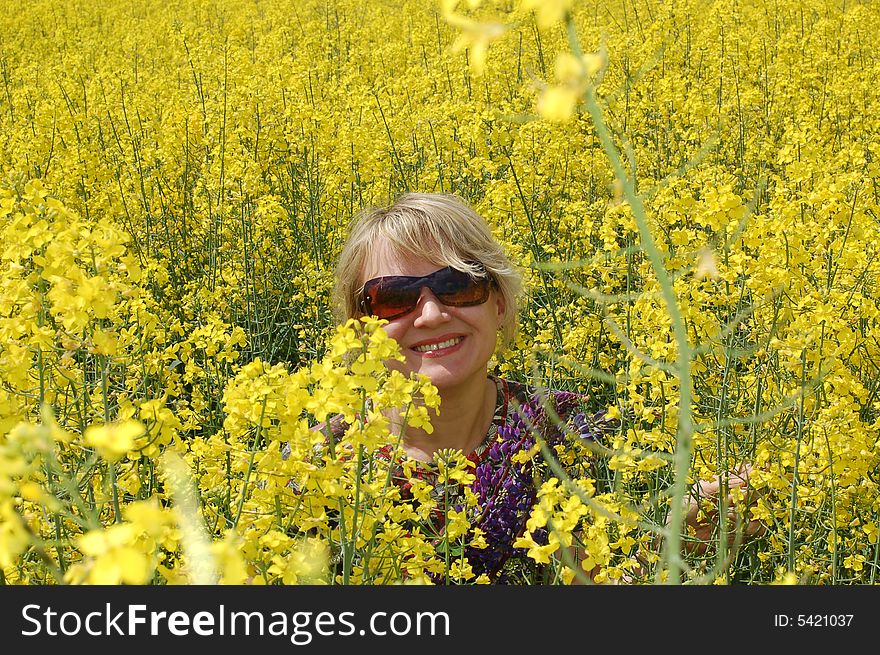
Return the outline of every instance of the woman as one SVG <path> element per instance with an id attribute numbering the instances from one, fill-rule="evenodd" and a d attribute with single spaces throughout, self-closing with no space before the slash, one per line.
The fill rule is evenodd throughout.
<path id="1" fill-rule="evenodd" d="M 479 498 L 480 514 L 472 519 L 486 537 L 489 548 L 472 549 L 467 553 L 477 575 L 485 575 L 491 582 L 538 583 L 546 571 L 513 545 L 522 534 L 537 496 L 537 482 L 561 471 L 535 455 L 541 445 L 572 448 L 578 453 L 569 459 L 564 473 L 573 477 L 590 476 L 589 442 L 616 426 L 601 413 L 586 412 L 586 398 L 575 394 L 545 391 L 488 374 L 488 365 L 500 338 L 510 343 L 517 325 L 517 304 L 522 285 L 521 278 L 491 233 L 487 223 L 466 204 L 452 195 L 411 193 L 400 198 L 389 207 L 365 210 L 357 219 L 338 262 L 335 298 L 340 320 L 370 315 L 389 321 L 383 328 L 399 345 L 405 361 L 388 363 L 405 374 L 420 373 L 429 377 L 441 397 L 440 411 L 431 415 L 432 432 L 398 424 L 407 456 L 422 464 L 417 475 L 430 480 L 437 476 L 430 463 L 438 452 L 453 449 L 463 452 L 474 464 L 476 478 L 470 488 Z M 347 427 L 339 420 L 331 422 L 331 430 L 341 435 Z M 451 502 L 464 495 L 464 489 L 456 488 Z M 450 488 L 442 489 L 448 502 Z"/>
<path id="2" fill-rule="evenodd" d="M 434 194 L 408 194 L 386 209 L 371 209 L 360 216 L 338 261 L 336 297 L 343 318 L 373 315 L 389 321 L 384 330 L 399 343 L 406 362 L 390 364 L 405 373 L 425 373 L 439 392 L 443 403 L 439 415 L 432 416 L 433 433 L 428 435 L 421 429 L 407 429 L 403 446 L 411 457 L 428 463 L 438 449 L 455 448 L 470 454 L 488 439 L 502 382 L 487 376 L 487 364 L 495 351 L 499 330 L 509 341 L 516 330 L 518 296 L 522 281 L 480 216 L 453 196 Z"/>

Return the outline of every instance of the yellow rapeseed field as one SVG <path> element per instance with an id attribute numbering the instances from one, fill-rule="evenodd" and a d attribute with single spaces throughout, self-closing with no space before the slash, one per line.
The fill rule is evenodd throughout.
<path id="1" fill-rule="evenodd" d="M 269 584 L 482 583 L 465 554 L 486 544 L 472 521 L 478 500 L 445 511 L 443 535 L 419 527 L 437 506 L 432 490 L 414 479 L 411 500 L 399 499 L 379 448 L 400 446 L 380 415 L 382 408 L 409 406 L 408 421 L 423 425 L 438 397 L 429 383 L 388 372 L 381 363 L 399 352 L 374 319 L 336 327 L 329 307 L 333 265 L 354 213 L 408 191 L 450 191 L 473 203 L 526 274 L 528 289 L 517 340 L 491 363 L 499 374 L 590 394 L 595 406 L 622 421 L 597 455 L 596 476 L 575 486 L 555 478 L 545 485 L 521 546 L 550 567 L 545 583 L 568 582 L 574 574 L 564 550 L 578 528 L 596 583 L 651 582 L 873 584 L 880 569 L 880 324 L 880 95 L 880 5 L 852 0 L 301 0 L 121 0 L 111 3 L 0 0 L 0 582 L 12 584 L 207 582 Z M 685 486 L 735 469 L 748 461 L 759 498 L 749 511 L 767 530 L 748 544 L 689 553 L 682 563 L 661 556 L 656 537 Z M 355 427 L 326 453 L 323 433 L 308 428 L 341 412 Z M 470 474 L 460 453 L 445 452 L 438 463 L 442 483 L 464 483 Z M 586 456 L 574 443 L 560 459 Z"/>

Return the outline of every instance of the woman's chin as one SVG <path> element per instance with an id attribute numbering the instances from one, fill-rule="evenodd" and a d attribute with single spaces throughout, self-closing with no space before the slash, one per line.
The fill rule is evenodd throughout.
<path id="1" fill-rule="evenodd" d="M 431 382 L 441 393 L 459 388 L 468 383 L 475 375 L 473 371 L 466 371 L 436 366 L 426 366 L 421 368 L 418 372 L 427 376 Z"/>
<path id="2" fill-rule="evenodd" d="M 482 378 L 486 374 L 487 370 L 485 366 L 481 369 L 476 368 L 472 362 L 482 358 L 471 353 L 457 352 L 445 357 L 433 357 L 407 356 L 406 361 L 393 363 L 404 375 L 408 376 L 412 373 L 422 374 L 428 377 L 433 385 L 440 391 L 451 390 L 465 384 L 478 377 Z"/>

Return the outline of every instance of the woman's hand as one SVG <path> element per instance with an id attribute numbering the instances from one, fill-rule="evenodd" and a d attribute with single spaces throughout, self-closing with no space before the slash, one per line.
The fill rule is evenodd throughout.
<path id="1" fill-rule="evenodd" d="M 722 487 L 721 480 L 717 475 L 713 480 L 700 482 L 692 488 L 686 500 L 685 523 L 688 534 L 683 541 L 683 551 L 689 553 L 704 554 L 718 539 L 719 523 L 718 519 L 722 503 L 719 497 Z M 748 483 L 752 468 L 750 464 L 745 464 L 735 472 L 729 472 L 726 477 L 728 494 L 726 499 L 727 519 L 727 547 L 735 547 L 750 539 L 762 535 L 767 529 L 759 520 L 747 520 L 748 510 L 757 500 L 758 494 Z"/>
<path id="2" fill-rule="evenodd" d="M 718 518 L 721 508 L 720 495 L 723 483 L 717 475 L 713 480 L 699 482 L 691 488 L 685 502 L 685 526 L 688 533 L 682 541 L 683 554 L 704 554 L 718 542 L 719 523 Z M 766 533 L 766 527 L 760 520 L 747 520 L 748 511 L 760 495 L 749 484 L 749 478 L 752 468 L 750 464 L 743 464 L 739 469 L 726 475 L 726 487 L 728 492 L 726 501 L 727 519 L 727 543 L 730 548 L 739 546 L 751 539 Z M 585 557 L 585 550 L 574 543 L 567 551 L 572 561 L 579 566 Z M 586 573 L 586 581 L 583 576 L 576 576 L 570 584 L 581 584 L 594 578 L 600 570 L 599 566 Z M 633 573 L 637 577 L 644 577 L 649 566 L 646 561 L 642 567 Z M 611 584 L 626 584 L 632 580 L 627 576 Z M 661 546 L 659 539 L 655 544 L 658 550 Z"/>

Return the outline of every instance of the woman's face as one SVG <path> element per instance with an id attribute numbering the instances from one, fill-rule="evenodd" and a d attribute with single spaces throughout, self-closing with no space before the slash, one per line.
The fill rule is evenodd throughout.
<path id="1" fill-rule="evenodd" d="M 438 390 L 451 389 L 486 377 L 488 362 L 495 350 L 496 336 L 504 316 L 505 307 L 503 298 L 493 285 L 487 302 L 478 305 L 461 307 L 444 305 L 427 287 L 423 287 L 416 308 L 411 312 L 390 321 L 384 328 L 389 335 L 397 341 L 406 362 L 389 362 L 389 366 L 405 374 L 420 373 L 427 375 Z M 376 243 L 367 260 L 361 284 L 376 277 L 397 275 L 410 276 L 426 276 L 442 268 L 423 259 L 405 260 L 395 253 L 385 239 Z"/>

